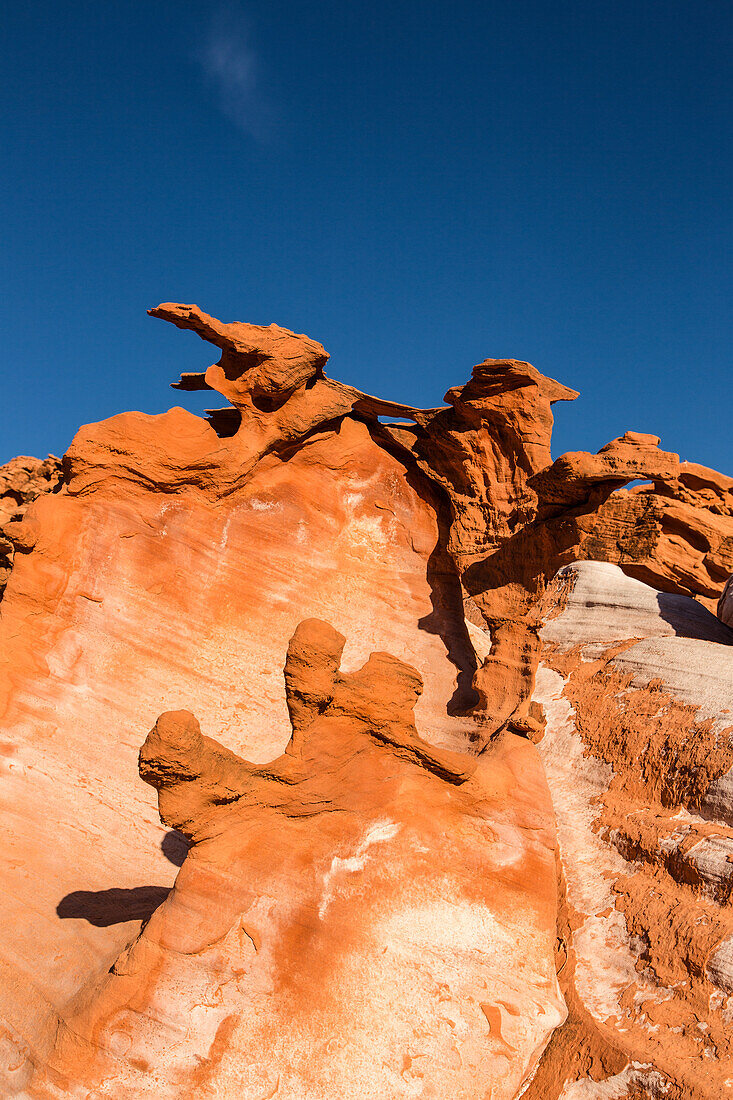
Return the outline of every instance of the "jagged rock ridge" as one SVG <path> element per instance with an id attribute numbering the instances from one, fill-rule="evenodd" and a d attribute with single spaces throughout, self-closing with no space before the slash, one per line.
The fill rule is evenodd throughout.
<path id="1" fill-rule="evenodd" d="M 64 458 L 61 491 L 37 498 L 13 533 L 13 571 L 1 606 L 5 859 L 1 869 L 9 932 L 0 959 L 6 1094 L 36 1097 L 486 1096 L 569 1097 L 600 1078 L 619 1096 L 719 1097 L 731 1073 L 725 1028 L 729 991 L 727 840 L 731 756 L 725 717 L 731 632 L 710 614 L 733 567 L 733 480 L 660 451 L 657 437 L 629 432 L 594 455 L 576 452 L 551 461 L 552 404 L 578 394 L 516 360 L 487 360 L 436 409 L 423 410 L 376 399 L 326 377 L 323 346 L 276 326 L 222 324 L 193 306 L 165 304 L 150 312 L 219 347 L 220 362 L 175 384 L 180 390 L 212 389 L 229 402 L 203 420 L 179 408 L 156 418 L 130 412 L 81 430 Z M 147 787 L 136 779 L 136 749 L 148 728 L 139 774 L 159 790 L 162 830 Z M 40 805 L 56 843 L 39 842 Z M 603 869 L 595 886 L 583 883 L 589 863 Z M 586 582 L 605 568 L 603 598 Z M 679 672 L 690 659 L 709 672 L 694 677 Z"/>

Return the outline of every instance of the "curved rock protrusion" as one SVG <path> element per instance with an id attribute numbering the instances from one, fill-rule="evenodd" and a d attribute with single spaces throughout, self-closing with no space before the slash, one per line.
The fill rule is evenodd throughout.
<path id="1" fill-rule="evenodd" d="M 476 675 L 475 684 L 487 737 L 511 720 L 518 731 L 535 727 L 528 710 L 537 658 L 538 606 L 548 582 L 564 563 L 586 557 L 617 561 L 632 575 L 660 583 L 667 590 L 710 598 L 717 569 L 730 553 L 733 568 L 733 509 L 715 503 L 731 491 L 722 475 L 680 462 L 677 455 L 658 450 L 659 437 L 630 431 L 593 455 L 577 451 L 551 462 L 552 403 L 577 398 L 577 392 L 539 373 L 532 365 L 516 360 L 487 360 L 474 368 L 470 382 L 446 393 L 447 408 L 422 411 L 393 405 L 391 412 L 413 419 L 414 426 L 386 426 L 381 433 L 448 496 L 452 520 L 446 546 L 461 580 L 466 620 L 490 632 L 491 648 Z M 276 426 L 270 409 L 266 434 L 278 433 L 283 442 L 314 429 L 317 420 L 306 412 L 316 406 L 322 417 L 389 415 L 387 405 L 324 377 L 305 351 L 290 350 L 311 382 L 294 388 Z M 256 344 L 260 357 L 269 354 L 265 327 L 221 324 L 194 307 L 166 305 L 149 312 L 182 327 L 189 327 L 244 362 Z M 256 375 L 249 369 L 229 368 L 240 380 L 236 395 L 207 371 L 207 382 L 245 411 L 236 437 L 250 440 L 262 430 L 264 412 L 252 406 Z M 618 493 L 628 482 L 648 478 L 655 493 Z"/>
<path id="2" fill-rule="evenodd" d="M 257 785 L 272 784 L 271 805 L 277 805 L 280 791 L 285 804 L 292 799 L 288 789 L 301 783 L 306 760 L 314 770 L 336 750 L 317 737 L 322 728 L 313 726 L 317 719 L 348 719 L 353 727 L 378 742 L 389 746 L 403 759 L 414 762 L 450 782 L 464 783 L 476 768 L 476 759 L 436 748 L 421 740 L 415 728 L 414 708 L 423 688 L 421 677 L 412 668 L 387 654 L 373 653 L 360 671 L 345 676 L 338 671 L 345 639 L 327 623 L 314 619 L 302 621 L 290 642 L 285 667 L 286 700 L 294 734 L 280 761 L 259 770 L 202 734 L 197 719 L 188 711 L 167 712 L 160 716 L 139 753 L 140 776 L 158 790 L 160 815 L 164 823 L 195 842 L 216 831 L 218 814 L 245 797 L 252 798 Z"/>
<path id="3" fill-rule="evenodd" d="M 276 325 L 262 326 L 240 322 L 225 324 L 205 313 L 196 306 L 165 303 L 149 311 L 150 315 L 169 321 L 181 329 L 189 329 L 221 349 L 222 356 L 218 364 L 211 366 L 205 373 L 202 385 L 193 382 L 202 376 L 185 375 L 178 385 L 181 389 L 206 388 L 217 390 L 234 405 L 251 399 L 278 402 L 284 400 L 298 388 L 319 376 L 329 356 L 320 343 Z"/>
<path id="4" fill-rule="evenodd" d="M 28 1086 L 29 1097 L 63 1096 L 64 1082 L 116 1100 L 211 1097 L 253 1100 L 274 1089 L 284 1096 L 415 1096 L 415 1091 L 512 1099 L 530 1077 L 549 1036 L 565 1017 L 554 971 L 555 873 L 551 812 L 533 746 L 508 734 L 489 763 L 434 748 L 416 734 L 413 710 L 423 685 L 415 669 L 386 653 L 373 653 L 361 669 L 347 674 L 338 668 L 345 639 L 326 622 L 302 621 L 291 640 L 284 672 L 294 735 L 284 754 L 266 765 L 250 764 L 203 734 L 189 711 L 163 713 L 140 750 L 140 775 L 158 790 L 161 818 L 193 842 L 173 888 L 137 938 L 59 1026 L 56 1050 Z M 530 889 L 512 872 L 516 865 L 533 869 Z"/>

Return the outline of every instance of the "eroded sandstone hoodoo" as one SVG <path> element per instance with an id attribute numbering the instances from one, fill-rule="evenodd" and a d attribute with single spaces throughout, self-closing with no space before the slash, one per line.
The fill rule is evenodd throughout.
<path id="1" fill-rule="evenodd" d="M 578 395 L 520 360 L 487 360 L 436 409 L 423 410 L 372 397 L 327 377 L 322 344 L 274 325 L 223 324 L 195 307 L 165 303 L 150 312 L 218 347 L 220 362 L 175 384 L 180 391 L 213 390 L 228 403 L 202 419 L 176 407 L 160 417 L 130 412 L 79 430 L 62 463 L 37 464 L 46 493 L 10 486 L 9 582 L 0 608 L 3 942 L 0 946 L 1 1092 L 21 1097 L 277 1096 L 507 1096 L 571 1100 L 603 1080 L 614 1095 L 719 1100 L 729 1078 L 730 956 L 728 857 L 731 775 L 726 670 L 732 636 L 725 584 L 733 569 L 733 480 L 661 450 L 657 437 L 630 431 L 597 452 L 551 457 L 552 404 Z M 557 997 L 556 965 L 569 1015 Z M 161 827 L 150 784 L 160 792 Z"/>
<path id="2" fill-rule="evenodd" d="M 506 733 L 490 761 L 435 748 L 417 735 L 413 711 L 423 685 L 414 668 L 385 653 L 376 653 L 355 673 L 338 671 L 345 638 L 323 621 L 301 622 L 289 646 L 284 676 L 294 733 L 283 755 L 266 765 L 253 765 L 204 735 L 190 711 L 162 714 L 139 752 L 140 775 L 158 791 L 161 818 L 193 843 L 173 890 L 133 943 L 62 1024 L 46 1069 L 31 1083 L 31 1095 L 61 1095 L 72 1086 L 115 1097 L 260 1097 L 274 1090 L 284 1096 L 385 1096 L 491 1094 L 510 1100 L 529 1078 L 551 1033 L 566 1015 L 554 973 L 556 885 L 552 811 L 536 751 L 527 741 Z"/>

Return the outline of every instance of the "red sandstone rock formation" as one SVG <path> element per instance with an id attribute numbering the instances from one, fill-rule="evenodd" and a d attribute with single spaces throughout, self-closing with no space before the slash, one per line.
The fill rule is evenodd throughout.
<path id="1" fill-rule="evenodd" d="M 44 493 L 56 491 L 60 488 L 62 479 L 61 462 L 53 455 L 42 461 L 26 456 L 16 458 L 0 467 L 0 599 L 6 585 L 17 549 L 23 549 L 24 536 L 21 532 L 21 521 L 31 503 Z"/>
<path id="2" fill-rule="evenodd" d="M 301 622 L 289 646 L 284 676 L 294 733 L 283 755 L 264 766 L 251 764 L 201 733 L 197 719 L 185 710 L 161 715 L 140 751 L 140 775 L 157 789 L 161 818 L 193 843 L 173 890 L 129 948 L 64 1021 L 44 1073 L 34 1079 L 32 1094 L 53 1096 L 80 1085 L 98 1095 L 129 1097 L 312 1096 L 471 1095 L 516 1096 L 553 1030 L 566 1015 L 554 974 L 556 886 L 552 812 L 534 746 L 507 733 L 490 762 L 432 746 L 417 735 L 412 711 L 423 687 L 415 669 L 387 654 L 373 653 L 363 668 L 348 675 L 338 670 L 346 639 L 325 622 Z"/>
<path id="3" fill-rule="evenodd" d="M 326 377 L 323 346 L 280 327 L 221 323 L 193 306 L 166 304 L 150 312 L 216 345 L 221 361 L 175 387 L 218 391 L 229 403 L 203 420 L 178 408 L 156 418 L 130 412 L 80 431 L 62 462 L 5 467 L 13 569 L 0 610 L 4 939 L 0 952 L 0 1094 L 27 1097 L 467 1097 L 581 1098 L 603 1078 L 607 1095 L 718 1099 L 733 1078 L 725 1030 L 733 1001 L 727 875 L 733 756 L 727 725 L 731 641 L 724 584 L 733 569 L 733 480 L 659 450 L 657 437 L 630 432 L 599 451 L 551 458 L 552 403 L 578 395 L 518 360 L 487 360 L 436 409 L 422 410 L 374 398 Z M 162 829 L 148 787 L 136 778 L 136 749 L 148 728 L 139 774 L 159 792 Z M 615 583 L 583 588 L 594 567 Z"/>

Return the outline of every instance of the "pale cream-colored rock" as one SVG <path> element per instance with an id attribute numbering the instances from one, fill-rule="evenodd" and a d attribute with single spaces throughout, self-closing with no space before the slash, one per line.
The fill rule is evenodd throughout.
<path id="1" fill-rule="evenodd" d="M 567 1024 L 556 1033 L 526 1097 L 635 1096 L 631 1085 L 660 1090 L 659 1095 L 710 1100 L 728 1095 L 733 1057 L 727 1013 L 733 1005 L 727 979 L 733 921 L 729 905 L 733 881 L 727 856 L 733 851 L 733 819 L 728 810 L 713 818 L 709 793 L 727 775 L 733 763 L 733 636 L 705 608 L 690 598 L 656 591 L 609 563 L 583 562 L 564 568 L 558 576 L 541 635 L 545 647 L 533 698 L 542 705 L 548 725 L 538 744 L 555 807 L 567 911 L 561 922 L 565 959 L 560 980 L 570 1010 Z"/>

